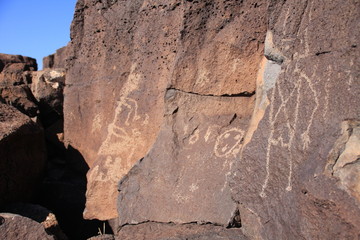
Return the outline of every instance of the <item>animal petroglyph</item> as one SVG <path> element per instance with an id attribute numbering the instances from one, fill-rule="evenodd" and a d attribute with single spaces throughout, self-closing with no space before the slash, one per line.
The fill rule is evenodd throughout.
<path id="1" fill-rule="evenodd" d="M 148 122 L 148 117 L 145 113 L 145 117 L 141 117 L 138 113 L 138 105 L 136 101 L 130 98 L 122 98 L 118 102 L 113 120 L 108 126 L 108 133 L 106 138 L 99 150 L 99 155 L 110 155 L 119 154 L 124 148 L 128 154 L 127 160 L 133 156 L 135 149 L 135 147 L 141 145 L 143 141 L 141 134 L 138 128 L 134 128 L 132 124 L 134 123 L 138 123 L 138 125 L 146 125 Z"/>
<path id="2" fill-rule="evenodd" d="M 243 139 L 244 135 L 244 131 L 240 129 L 236 128 L 231 128 L 220 135 L 217 139 L 215 143 L 214 150 L 215 155 L 218 157 L 223 157 L 227 158 L 230 157 L 234 157 L 240 152 L 241 146 L 241 142 Z"/>
<path id="3" fill-rule="evenodd" d="M 301 118 L 301 122 L 306 124 L 306 129 L 300 135 L 302 142 L 302 147 L 305 151 L 309 146 L 311 139 L 309 136 L 310 131 L 314 118 L 315 114 L 319 107 L 319 98 L 313 82 L 312 81 L 315 77 L 316 67 L 314 70 L 312 76 L 308 76 L 296 67 L 294 72 L 300 74 L 289 94 L 285 95 L 286 90 L 282 88 L 282 82 L 278 83 L 273 89 L 271 95 L 271 102 L 269 118 L 270 126 L 270 132 L 268 140 L 266 155 L 266 176 L 260 194 L 261 197 L 266 197 L 265 191 L 269 182 L 269 178 L 271 174 L 270 169 L 271 154 L 273 146 L 279 146 L 284 148 L 287 150 L 289 158 L 288 159 L 289 168 L 288 173 L 288 180 L 286 188 L 286 191 L 292 191 L 292 185 L 293 163 L 294 157 L 292 151 L 294 140 L 299 133 L 299 108 L 306 103 L 310 106 L 309 109 L 310 116 L 306 118 Z M 276 104 L 274 103 L 276 94 L 280 97 L 280 105 L 277 110 L 275 108 Z M 306 92 L 306 96 L 311 98 L 312 105 L 300 92 Z M 280 121 L 283 127 L 280 132 L 276 127 Z M 289 102 L 295 99 L 295 106 L 291 106 Z M 311 89 L 309 91 L 300 91 L 305 88 Z M 294 117 L 290 117 L 292 113 Z"/>

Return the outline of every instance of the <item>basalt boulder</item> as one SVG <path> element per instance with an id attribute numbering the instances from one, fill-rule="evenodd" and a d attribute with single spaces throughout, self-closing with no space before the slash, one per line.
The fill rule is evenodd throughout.
<path id="1" fill-rule="evenodd" d="M 23 240 L 24 239 L 36 239 L 53 240 L 57 239 L 53 236 L 45 232 L 44 226 L 37 222 L 29 218 L 21 216 L 16 214 L 6 213 L 0 213 L 0 235 L 1 239 Z"/>
<path id="2" fill-rule="evenodd" d="M 269 7 L 269 30 L 265 43 L 265 60 L 257 91 L 258 103 L 253 116 L 251 131 L 234 169 L 231 184 L 234 200 L 238 203 L 244 232 L 255 239 L 358 239 L 360 230 L 359 167 L 359 130 L 360 110 L 357 106 L 360 101 L 359 62 L 360 58 L 359 45 L 360 34 L 356 26 L 359 21 L 359 1 L 344 2 L 336 0 L 319 2 L 315 1 L 271 1 Z"/>
<path id="3" fill-rule="evenodd" d="M 31 117 L 35 117 L 39 114 L 39 110 L 37 104 L 37 102 L 32 93 L 30 89 L 30 85 L 32 82 L 32 72 L 37 70 L 37 64 L 35 59 L 18 55 L 0 54 L 0 102 L 8 104 L 13 106 L 19 110 L 23 113 Z"/>
<path id="4" fill-rule="evenodd" d="M 0 204 L 16 201 L 29 201 L 34 198 L 41 182 L 45 167 L 46 155 L 43 130 L 39 125 L 34 122 L 27 116 L 21 113 L 13 107 L 0 103 L 0 189 Z"/>
<path id="5" fill-rule="evenodd" d="M 179 221 L 215 221 L 226 225 L 232 214 L 230 210 L 236 207 L 231 201 L 226 181 L 230 166 L 242 141 L 242 135 L 250 119 L 258 66 L 261 62 L 266 31 L 266 1 L 179 1 L 101 1 L 79 0 L 77 4 L 71 30 L 71 37 L 64 105 L 65 127 L 65 142 L 79 150 L 89 166 L 85 218 L 109 219 L 118 217 L 116 202 L 119 180 L 126 175 L 136 162 L 143 158 L 142 173 L 138 176 L 129 176 L 129 184 L 151 171 L 151 164 L 154 160 L 156 168 L 150 178 L 160 175 L 173 178 L 158 196 L 162 199 L 167 195 L 172 197 L 165 201 L 168 209 L 184 200 L 183 193 L 188 192 L 187 206 L 204 195 L 217 195 L 208 206 L 204 206 L 191 217 L 191 210 L 171 216 L 160 213 L 156 216 L 154 207 L 157 199 L 149 195 L 152 188 L 147 182 L 141 190 L 145 192 L 132 192 L 121 207 L 120 215 L 123 223 L 148 218 Z M 176 101 L 179 106 L 179 115 L 167 114 L 168 103 L 163 98 L 173 90 L 177 93 Z M 218 218 L 206 211 L 213 206 L 220 212 L 221 204 L 216 201 L 223 202 L 227 210 Z M 145 216 L 131 215 L 132 211 L 138 212 L 147 200 L 152 204 L 145 207 Z M 135 202 L 136 208 L 125 207 L 132 197 L 139 199 L 144 197 L 143 201 Z M 187 142 L 198 137 L 200 141 L 187 150 Z M 234 139 L 228 143 L 215 141 L 226 136 Z M 182 188 L 175 176 L 185 182 Z M 172 185 L 179 187 L 178 192 L 173 193 Z M 124 186 L 120 187 L 123 192 L 132 191 Z M 176 148 L 185 155 L 177 157 Z M 162 161 L 171 168 L 161 168 Z M 202 112 L 202 117 L 196 115 L 196 111 Z M 170 147 L 158 149 L 164 144 Z M 150 180 L 144 177 L 140 183 Z M 217 191 L 225 191 L 224 197 Z M 181 168 L 186 176 L 182 179 Z M 178 163 L 172 165 L 171 158 Z M 156 188 L 163 186 L 160 181 Z M 177 129 L 171 129 L 174 123 Z M 186 107 L 192 108 L 187 112 Z"/>

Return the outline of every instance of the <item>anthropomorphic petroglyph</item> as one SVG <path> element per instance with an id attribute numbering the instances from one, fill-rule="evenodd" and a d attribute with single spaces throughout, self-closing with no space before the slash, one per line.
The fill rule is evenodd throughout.
<path id="1" fill-rule="evenodd" d="M 271 95 L 271 101 L 269 121 L 270 123 L 270 133 L 269 135 L 266 153 L 266 176 L 259 196 L 265 197 L 266 195 L 265 191 L 268 185 L 271 174 L 270 167 L 272 147 L 279 146 L 287 149 L 288 153 L 288 165 L 289 163 L 288 179 L 286 191 L 292 191 L 292 179 L 294 159 L 292 151 L 294 140 L 297 135 L 300 135 L 302 142 L 302 149 L 306 150 L 309 146 L 311 139 L 309 135 L 313 122 L 315 114 L 319 107 L 320 102 L 312 79 L 315 77 L 316 68 L 313 72 L 312 76 L 308 76 L 297 67 L 296 67 L 295 71 L 299 76 L 290 92 L 286 95 L 286 90 L 282 88 L 283 84 L 278 82 L 273 89 Z M 299 108 L 305 104 L 305 101 L 309 101 L 305 97 L 300 94 L 304 88 L 308 88 L 307 95 L 306 97 L 311 99 L 307 114 L 311 114 L 308 117 L 299 119 Z M 306 123 L 306 129 L 300 133 L 298 128 L 299 122 Z M 280 100 L 279 108 L 275 109 L 276 104 L 274 104 L 276 95 Z M 275 128 L 279 122 L 283 122 L 281 130 Z M 289 102 L 295 100 L 295 106 L 290 106 Z"/>

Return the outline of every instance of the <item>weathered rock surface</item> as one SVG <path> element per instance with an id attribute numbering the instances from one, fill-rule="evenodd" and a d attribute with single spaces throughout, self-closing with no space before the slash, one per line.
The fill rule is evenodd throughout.
<path id="1" fill-rule="evenodd" d="M 191 222 L 210 222 L 223 225 L 227 225 L 231 220 L 236 209 L 236 205 L 231 198 L 228 180 L 232 166 L 241 149 L 244 136 L 252 112 L 254 99 L 250 97 L 225 97 L 201 96 L 170 89 L 165 96 L 166 103 L 164 117 L 164 122 L 156 142 L 147 156 L 141 160 L 119 184 L 120 195 L 118 205 L 120 225 L 131 224 L 148 221 L 184 223 Z"/>
<path id="2" fill-rule="evenodd" d="M 359 30 L 355 30 L 359 20 L 359 1 L 344 2 L 334 0 L 325 2 L 311 1 L 271 1 L 269 7 L 269 32 L 267 36 L 265 53 L 268 59 L 281 67 L 281 71 L 271 71 L 274 75 L 263 74 L 262 85 L 263 94 L 256 96 L 264 100 L 258 104 L 251 124 L 255 131 L 249 132 L 240 158 L 237 162 L 231 187 L 234 199 L 239 203 L 242 225 L 245 233 L 255 239 L 357 239 L 360 231 L 359 184 L 359 157 L 358 124 L 360 117 L 360 110 L 357 106 L 360 101 L 359 62 Z M 274 83 L 271 76 L 279 75 Z M 270 70 L 264 66 L 263 72 Z"/>
<path id="3" fill-rule="evenodd" d="M 213 146 L 223 133 L 232 129 L 242 129 L 238 131 L 240 136 L 247 126 L 246 119 L 250 119 L 249 104 L 243 109 L 228 111 L 231 104 L 235 104 L 236 100 L 226 99 L 230 95 L 249 96 L 255 92 L 257 69 L 263 55 L 263 45 L 266 33 L 266 1 L 182 1 L 178 0 L 166 1 L 119 1 L 107 2 L 80 0 L 77 4 L 74 20 L 72 24 L 69 62 L 64 106 L 65 122 L 65 141 L 73 146 L 82 153 L 90 168 L 88 175 L 86 218 L 110 219 L 117 217 L 116 201 L 118 181 L 130 170 L 134 163 L 146 155 L 157 138 L 157 146 L 165 143 L 173 148 L 164 150 L 163 158 L 169 165 L 178 145 L 171 138 L 177 139 L 176 134 L 186 138 L 199 125 L 195 134 L 205 134 L 208 129 L 217 124 L 208 145 L 202 135 L 199 144 L 212 151 L 206 154 L 222 169 L 209 179 L 208 183 L 203 179 L 200 188 L 205 191 L 200 194 L 194 190 L 197 199 L 202 195 L 211 195 L 225 185 L 224 191 L 228 192 L 225 182 L 231 160 L 224 156 L 216 157 L 213 150 L 227 152 L 238 148 L 238 138 L 227 146 Z M 194 118 L 187 131 L 176 129 L 171 133 L 171 116 L 164 116 L 164 96 L 168 87 L 194 94 L 225 97 L 212 100 L 204 95 L 204 120 L 198 118 L 193 111 L 200 107 L 201 96 L 193 98 L 200 103 L 189 112 Z M 207 177 L 204 169 L 192 172 L 186 165 L 192 162 L 185 157 L 199 157 L 194 145 L 192 150 L 181 150 L 187 155 L 178 157 L 178 169 L 173 168 L 173 173 L 164 169 L 160 171 L 160 163 L 157 164 L 158 175 L 182 175 L 178 171 L 183 168 L 188 178 L 184 186 L 179 188 L 178 199 L 174 196 L 165 202 L 175 204 L 181 201 L 181 195 L 194 183 L 193 189 L 197 187 L 196 174 L 200 173 L 202 178 Z M 230 217 L 229 209 L 235 208 L 229 197 L 225 204 L 227 209 L 216 221 L 223 223 Z M 207 218 L 216 214 L 206 213 L 206 207 L 202 207 L 195 217 L 195 221 L 209 221 Z M 186 122 L 176 127 L 185 127 L 190 118 L 184 108 L 179 105 L 182 116 L 174 120 Z M 190 212 L 173 216 L 173 221 L 191 221 L 192 218 Z M 193 162 L 193 166 L 206 168 L 205 157 Z M 147 213 L 155 218 L 167 219 L 170 215 L 155 216 L 150 208 L 146 208 Z M 139 221 L 138 215 L 134 218 L 124 215 L 124 221 Z M 227 126 L 236 113 L 243 118 L 238 117 L 231 127 Z M 134 194 L 140 196 L 146 192 L 150 193 L 151 185 L 148 189 Z M 230 196 L 225 193 L 223 198 L 217 193 L 219 199 L 211 201 L 223 200 Z M 210 105 L 219 103 L 223 105 L 212 110 Z M 154 149 L 152 158 L 156 158 L 160 150 Z M 181 94 L 185 98 L 177 101 L 186 101 L 188 94 Z M 236 130 L 229 134 L 236 138 Z M 144 162 L 151 161 L 149 156 Z M 211 190 L 214 184 L 217 190 Z M 167 195 L 164 190 L 162 196 Z M 230 154 L 232 159 L 236 157 Z M 162 124 L 164 129 L 160 130 Z"/>
<path id="4" fill-rule="evenodd" d="M 12 105 L 25 114 L 31 117 L 36 117 L 39 113 L 38 107 L 36 101 L 31 92 L 29 85 L 32 81 L 32 77 L 31 73 L 37 69 L 37 64 L 35 59 L 18 55 L 0 54 L 0 101 L 7 104 Z"/>
<path id="5" fill-rule="evenodd" d="M 29 200 L 34 196 L 42 178 L 45 165 L 46 156 L 43 130 L 35 123 L 31 119 L 14 108 L 0 103 L 0 204 L 11 201 L 25 201 Z"/>
<path id="6" fill-rule="evenodd" d="M 11 203 L 0 209 L 2 213 L 3 212 L 16 214 L 21 216 L 29 218 L 41 224 L 49 235 L 53 235 L 57 240 L 66 240 L 67 238 L 62 231 L 57 220 L 55 215 L 51 211 L 39 205 L 23 203 Z"/>
<path id="7" fill-rule="evenodd" d="M 27 69 L 31 71 L 35 71 L 37 70 L 37 66 L 36 59 L 19 55 L 13 55 L 0 53 L 0 72 L 2 72 L 4 68 L 8 65 L 10 65 L 18 63 L 25 63 L 25 65 L 30 69 Z"/>
<path id="8" fill-rule="evenodd" d="M 87 239 L 90 240 L 115 240 L 115 236 L 111 234 L 103 234 L 89 238 Z"/>
<path id="9" fill-rule="evenodd" d="M 45 69 L 47 70 L 38 71 L 33 73 L 32 80 L 31 89 L 34 96 L 38 102 L 40 109 L 41 113 L 45 115 L 55 111 L 59 116 L 63 115 L 63 91 L 65 84 L 65 79 L 66 73 L 64 69 Z"/>
<path id="10" fill-rule="evenodd" d="M 66 61 L 69 56 L 69 48 L 66 46 L 63 47 L 59 49 L 55 51 L 57 52 L 55 53 L 43 58 L 43 69 L 49 68 L 51 69 L 62 68 L 66 68 Z"/>
<path id="11" fill-rule="evenodd" d="M 249 239 L 243 235 L 240 229 L 227 229 L 219 226 L 215 226 L 210 224 L 201 225 L 193 224 L 184 224 L 180 225 L 172 224 L 156 223 L 150 222 L 137 225 L 127 225 L 121 228 L 114 239 L 119 240 L 143 239 L 150 240 L 166 240 L 164 239 L 173 240 L 244 240 Z"/>
<path id="12" fill-rule="evenodd" d="M 311 0 L 227 1 L 217 0 L 195 1 L 106 1 L 79 0 L 72 25 L 71 42 L 68 48 L 68 76 L 65 91 L 65 142 L 80 151 L 89 166 L 86 199 L 85 217 L 105 220 L 118 217 L 118 225 L 125 229 L 139 233 L 139 238 L 170 239 L 193 238 L 191 234 L 177 238 L 176 233 L 148 235 L 146 228 L 157 228 L 161 223 L 139 224 L 148 221 L 183 223 L 194 222 L 211 222 L 224 226 L 241 224 L 244 233 L 254 239 L 357 239 L 360 231 L 359 148 L 360 96 L 359 43 L 360 35 L 357 27 L 360 17 L 359 2 L 334 0 L 318 2 Z M 116 208 L 117 184 L 120 179 L 118 205 Z"/>
<path id="13" fill-rule="evenodd" d="M 53 240 L 57 239 L 53 236 L 47 234 L 43 226 L 39 223 L 29 218 L 14 214 L 8 213 L 0 213 L 0 238 L 3 239 L 19 240 L 30 239 L 36 239 Z"/>

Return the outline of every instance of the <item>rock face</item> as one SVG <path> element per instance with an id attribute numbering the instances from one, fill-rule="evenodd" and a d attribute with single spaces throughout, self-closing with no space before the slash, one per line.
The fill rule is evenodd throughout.
<path id="1" fill-rule="evenodd" d="M 360 109 L 356 106 L 360 101 L 359 64 L 359 30 L 353 30 L 359 20 L 359 1 L 350 1 L 345 4 L 341 1 L 334 0 L 321 4 L 315 1 L 271 1 L 269 8 L 269 31 L 267 35 L 265 54 L 271 63 L 281 65 L 281 72 L 270 70 L 268 66 L 264 68 L 261 88 L 263 93 L 256 96 L 264 100 L 258 104 L 258 115 L 253 117 L 252 125 L 256 127 L 242 151 L 240 159 L 236 162 L 236 168 L 231 186 L 234 198 L 239 204 L 243 228 L 246 233 L 256 239 L 282 239 L 291 237 L 293 239 L 357 239 L 360 231 L 359 172 L 359 156 L 358 125 L 360 117 Z M 279 74 L 274 83 L 272 76 Z"/>
<path id="2" fill-rule="evenodd" d="M 9 213 L 17 214 L 23 217 L 29 218 L 41 224 L 44 228 L 47 234 L 52 235 L 59 240 L 67 240 L 67 238 L 64 234 L 60 228 L 57 220 L 55 215 L 47 209 L 39 205 L 20 203 L 13 203 L 8 205 L 1 209 L 2 212 Z"/>
<path id="3" fill-rule="evenodd" d="M 67 49 L 69 55 L 67 81 L 64 104 L 65 128 L 65 142 L 80 151 L 88 165 L 85 218 L 105 220 L 115 218 L 119 227 L 146 222 L 200 223 L 209 222 L 223 226 L 241 226 L 245 234 L 253 239 L 356 239 L 360 231 L 359 148 L 360 97 L 359 68 L 359 2 L 332 0 L 326 2 L 283 0 L 255 1 L 251 0 L 161 1 L 104 1 L 78 0 L 71 30 L 71 42 Z"/>
<path id="4" fill-rule="evenodd" d="M 38 102 L 40 107 L 41 112 L 44 116 L 52 112 L 56 112 L 60 117 L 63 113 L 63 90 L 65 83 L 65 77 L 66 73 L 65 70 L 60 68 L 61 69 L 49 69 L 38 71 L 33 73 L 31 89 L 34 96 Z"/>
<path id="5" fill-rule="evenodd" d="M 31 92 L 29 85 L 32 81 L 31 72 L 37 70 L 37 64 L 35 59 L 18 55 L 0 54 L 0 101 L 7 104 L 12 105 L 25 114 L 31 117 L 37 116 L 39 112 L 38 107 L 36 101 Z"/>
<path id="6" fill-rule="evenodd" d="M 46 153 L 45 148 L 43 130 L 27 116 L 22 114 L 12 107 L 0 103 L 0 189 L 0 205 L 12 201 L 28 201 L 34 196 L 42 178 L 42 174 L 44 170 Z"/>
<path id="7" fill-rule="evenodd" d="M 47 234 L 43 226 L 39 223 L 26 217 L 14 214 L 6 213 L 0 213 L 0 235 L 1 239 L 10 239 L 14 240 L 33 239 L 56 240 L 56 238 L 52 236 Z"/>
<path id="8" fill-rule="evenodd" d="M 233 164 L 240 151 L 245 133 L 252 112 L 254 99 L 250 97 L 225 97 L 201 96 L 170 89 L 165 96 L 166 103 L 163 123 L 156 142 L 147 156 L 141 160 L 120 183 L 120 193 L 118 205 L 120 224 L 143 222 L 147 221 L 184 223 L 189 222 L 210 222 L 223 225 L 227 225 L 231 220 L 236 209 L 236 204 L 231 200 L 228 178 Z M 159 202 L 163 207 L 159 208 Z"/>
<path id="9" fill-rule="evenodd" d="M 80 0 L 77 4 L 75 16 L 72 26 L 69 69 L 65 91 L 65 140 L 81 152 L 89 165 L 86 209 L 84 214 L 86 218 L 108 219 L 117 217 L 116 199 L 118 182 L 136 162 L 147 154 L 157 138 L 156 145 L 160 146 L 165 143 L 172 148 L 180 147 L 172 139 L 189 141 L 188 137 L 196 138 L 196 134 L 201 134 L 199 144 L 210 150 L 207 161 L 215 161 L 211 166 L 225 167 L 208 182 L 199 183 L 190 177 L 198 171 L 191 172 L 190 167 L 202 168 L 206 166 L 205 157 L 196 160 L 191 167 L 186 165 L 190 163 L 190 159 L 199 155 L 196 151 L 197 145 L 191 145 L 192 149 L 182 151 L 186 156 L 177 156 L 173 149 L 165 149 L 162 158 L 168 166 L 174 156 L 179 168 L 173 172 L 160 169 L 159 162 L 156 175 L 160 174 L 181 176 L 180 170 L 184 167 L 187 176 L 186 185 L 178 189 L 178 202 L 185 190 L 200 188 L 206 192 L 196 191 L 197 198 L 210 193 L 205 191 L 215 184 L 219 190 L 225 185 L 226 179 L 224 175 L 229 169 L 229 164 L 236 154 L 222 155 L 237 149 L 250 117 L 251 100 L 239 100 L 250 96 L 255 92 L 257 68 L 261 60 L 266 30 L 266 2 L 250 1 L 243 3 L 236 1 L 135 1 L 106 3 L 102 2 Z M 174 104 L 179 104 L 179 116 L 164 116 L 165 111 L 164 96 L 170 92 L 166 89 L 173 89 L 179 93 Z M 241 137 L 230 143 L 218 143 L 215 148 L 216 140 L 228 131 L 232 137 Z M 234 209 L 234 204 L 227 201 L 226 206 L 227 210 L 217 221 L 224 223 L 230 216 L 229 209 Z M 203 207 L 195 220 L 204 221 L 211 215 Z M 161 150 L 154 149 L 143 161 L 146 166 Z M 182 105 L 191 106 L 189 98 L 200 103 L 188 112 Z M 187 221 L 191 218 L 185 215 L 174 217 L 173 221 Z M 235 108 L 236 101 L 240 104 L 244 104 L 244 109 L 232 110 L 226 108 Z M 126 215 L 124 221 L 138 221 L 139 217 L 133 218 Z M 206 143 L 204 137 L 208 128 L 211 136 Z M 194 114 L 201 109 L 204 120 Z M 178 121 L 184 121 L 177 125 L 173 132 L 170 127 Z M 211 104 L 221 104 L 215 110 L 211 110 Z M 233 124 L 240 123 L 236 127 L 230 123 L 234 115 L 236 120 Z M 150 192 L 150 188 L 139 194 L 138 197 Z M 173 204 L 177 204 L 175 194 L 172 195 Z M 208 177 L 203 168 L 202 173 L 202 178 Z M 233 100 L 226 98 L 232 95 L 238 95 Z M 223 199 L 231 197 L 226 192 Z M 219 152 L 219 156 L 215 156 L 214 149 Z M 208 102 L 201 105 L 201 99 Z M 219 66 L 227 67 L 220 71 Z M 149 170 L 145 167 L 143 175 Z M 223 191 L 228 192 L 226 185 Z M 191 116 L 195 117 L 191 123 Z"/>
<path id="10" fill-rule="evenodd" d="M 61 68 L 65 68 L 66 66 L 66 61 L 69 55 L 67 46 L 66 46 L 57 50 L 56 53 L 55 53 L 43 58 L 43 69 L 50 68 L 50 69 Z"/>
<path id="11" fill-rule="evenodd" d="M 171 224 L 153 223 L 145 223 L 138 225 L 128 225 L 123 227 L 115 238 L 117 240 L 145 239 L 150 240 L 159 240 L 163 239 L 180 240 L 220 240 L 224 239 L 229 240 L 247 240 L 248 238 L 242 234 L 241 229 L 225 229 L 221 227 L 208 224 L 203 225 L 191 224 L 185 224 L 179 225 Z"/>

